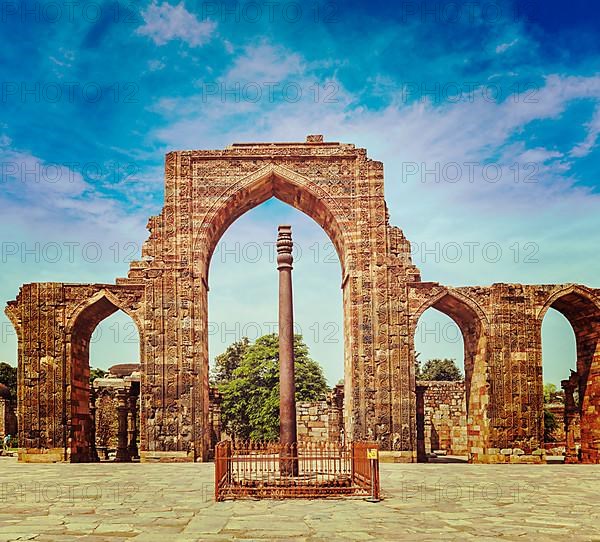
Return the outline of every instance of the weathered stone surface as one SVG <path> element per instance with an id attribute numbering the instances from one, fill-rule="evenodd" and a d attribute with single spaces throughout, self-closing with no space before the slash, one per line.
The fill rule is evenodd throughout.
<path id="1" fill-rule="evenodd" d="M 467 426 L 464 382 L 426 381 L 418 381 L 417 388 L 423 395 L 423 429 L 422 433 L 423 447 L 426 454 L 440 449 L 451 455 L 467 455 Z M 417 427 L 420 423 L 418 410 Z M 419 430 L 417 438 L 421 438 Z"/>
<path id="2" fill-rule="evenodd" d="M 347 144 L 326 142 L 312 135 L 307 142 L 235 144 L 223 150 L 177 151 L 165 156 L 165 202 L 161 214 L 150 218 L 141 260 L 132 263 L 127 278 L 118 278 L 115 284 L 32 283 L 24 285 L 5 310 L 17 331 L 19 346 L 19 440 L 22 460 L 89 460 L 89 340 L 96 325 L 119 308 L 131 316 L 138 328 L 141 344 L 141 460 L 189 461 L 209 459 L 213 421 L 209 406 L 207 305 L 208 271 L 213 250 L 227 227 L 242 214 L 273 196 L 310 215 L 329 235 L 341 260 L 345 338 L 345 384 L 344 419 L 348 439 L 375 439 L 394 461 L 417 460 L 417 401 L 414 368 L 414 336 L 419 316 L 431 306 L 454 318 L 465 340 L 465 401 L 467 417 L 467 450 L 472 461 L 493 462 L 504 456 L 489 451 L 500 448 L 520 448 L 527 454 L 541 447 L 543 436 L 543 390 L 541 366 L 541 321 L 550 306 L 563 313 L 573 326 L 578 352 L 576 383 L 581 399 L 577 412 L 569 411 L 568 416 L 580 415 L 581 461 L 600 463 L 600 290 L 576 285 L 542 285 L 496 284 L 486 287 L 450 287 L 420 280 L 420 272 L 412 263 L 409 242 L 398 227 L 390 225 L 384 196 L 383 163 L 368 159 L 366 150 Z M 574 449 L 567 449 L 567 456 L 577 461 Z M 566 442 L 575 442 L 568 432 Z"/>
<path id="3" fill-rule="evenodd" d="M 418 465 L 381 464 L 383 501 L 375 505 L 362 499 L 268 500 L 245 500 L 215 503 L 214 498 L 214 467 L 210 464 L 130 465 L 91 464 L 74 470 L 70 465 L 23 465 L 10 458 L 0 458 L 0 476 L 7 491 L 0 519 L 0 540 L 36 539 L 50 542 L 76 540 L 111 542 L 130 540 L 144 542 L 275 541 L 346 542 L 358 540 L 386 541 L 509 540 L 545 541 L 555 539 L 582 542 L 600 538 L 597 507 L 600 484 L 594 466 L 580 465 L 564 469 L 548 465 L 522 465 L 513 469 L 500 465 L 476 465 L 460 468 L 453 464 L 431 464 L 424 468 Z"/>

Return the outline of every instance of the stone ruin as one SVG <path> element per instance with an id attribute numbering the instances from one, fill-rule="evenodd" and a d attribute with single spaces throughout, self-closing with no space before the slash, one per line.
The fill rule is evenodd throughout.
<path id="1" fill-rule="evenodd" d="M 113 459 L 118 462 L 128 462 L 139 458 L 138 446 L 139 426 L 139 413 L 138 400 L 140 392 L 140 364 L 129 363 L 110 366 L 107 376 L 101 378 L 97 378 L 92 382 L 90 392 L 90 416 L 91 420 L 89 437 L 91 460 L 97 461 Z"/>
<path id="2" fill-rule="evenodd" d="M 0 439 L 3 439 L 6 435 L 10 435 L 13 437 L 17 437 L 17 418 L 15 414 L 15 403 L 11 396 L 9 388 L 5 385 L 0 383 Z"/>
<path id="3" fill-rule="evenodd" d="M 345 385 L 344 422 L 348 440 L 375 440 L 390 460 L 412 462 L 418 459 L 417 414 L 417 387 L 414 371 L 414 334 L 420 315 L 431 306 L 451 317 L 460 327 L 465 343 L 465 400 L 467 415 L 467 450 L 470 462 L 503 462 L 502 449 L 523 449 L 523 461 L 531 461 L 543 443 L 543 394 L 540 323 L 551 306 L 567 317 L 575 332 L 577 348 L 577 372 L 567 383 L 566 421 L 579 417 L 581 440 L 580 461 L 600 463 L 600 290 L 577 284 L 450 286 L 421 280 L 420 272 L 412 262 L 410 244 L 398 227 L 390 225 L 384 194 L 383 163 L 368 158 L 366 150 L 347 143 L 324 142 L 322 136 L 309 136 L 304 143 L 236 143 L 225 149 L 169 152 L 165 162 L 165 202 L 161 214 L 150 218 L 141 259 L 132 263 L 127 277 L 118 278 L 114 284 L 31 283 L 22 286 L 16 299 L 9 302 L 6 311 L 18 334 L 19 456 L 22 461 L 91 461 L 89 390 L 89 345 L 92 332 L 103 319 L 121 308 L 136 323 L 140 338 L 140 455 L 142 461 L 192 461 L 209 459 L 212 433 L 210 417 L 207 300 L 211 256 L 224 231 L 240 216 L 273 196 L 312 217 L 326 232 L 335 246 L 342 268 Z M 567 460 L 576 461 L 574 442 L 567 427 Z M 577 393 L 579 402 L 568 399 Z"/>

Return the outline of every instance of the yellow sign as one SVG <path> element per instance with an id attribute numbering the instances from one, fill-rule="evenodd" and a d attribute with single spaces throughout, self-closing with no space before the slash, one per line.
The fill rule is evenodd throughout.
<path id="1" fill-rule="evenodd" d="M 378 449 L 374 448 L 375 449 L 367 449 L 367 459 L 378 459 Z"/>

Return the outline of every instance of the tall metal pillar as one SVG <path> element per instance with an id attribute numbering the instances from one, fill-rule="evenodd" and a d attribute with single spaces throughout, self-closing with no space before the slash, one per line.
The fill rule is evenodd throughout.
<path id="1" fill-rule="evenodd" d="M 281 472 L 294 476 L 298 474 L 297 437 L 295 393 L 294 356 L 293 298 L 292 291 L 292 265 L 293 261 L 292 250 L 293 246 L 291 229 L 291 225 L 280 225 L 278 229 L 277 248 L 277 262 L 279 274 L 279 352 L 280 374 L 280 442 L 287 447 L 284 452 L 286 459 L 280 462 Z"/>

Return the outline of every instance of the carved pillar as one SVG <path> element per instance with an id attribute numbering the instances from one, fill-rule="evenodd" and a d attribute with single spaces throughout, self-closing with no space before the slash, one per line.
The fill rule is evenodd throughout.
<path id="1" fill-rule="evenodd" d="M 133 389 L 128 398 L 129 415 L 128 434 L 128 451 L 130 459 L 139 459 L 139 454 L 137 444 L 138 431 L 137 420 L 137 402 L 138 398 L 137 394 L 133 394 Z"/>
<path id="2" fill-rule="evenodd" d="M 293 258 L 292 253 L 293 242 L 292 244 L 291 226 L 283 225 L 278 228 L 277 250 L 278 254 L 277 260 L 279 275 L 279 351 L 280 373 L 280 443 L 289 445 L 291 459 L 281 463 L 281 471 L 294 476 L 298 475 L 296 410 L 295 399 L 294 350 L 293 309 L 292 280 L 291 274 Z"/>
<path id="3" fill-rule="evenodd" d="M 575 400 L 575 392 L 579 389 L 578 374 L 573 371 L 569 379 L 561 381 L 561 385 L 564 391 L 565 402 L 564 407 L 565 443 L 565 463 L 578 463 L 579 459 L 576 445 L 577 437 L 576 433 L 579 425 L 579 410 Z"/>
<path id="4" fill-rule="evenodd" d="M 118 443 L 116 457 L 115 461 L 120 462 L 130 462 L 130 457 L 128 447 L 128 413 L 129 409 L 128 400 L 128 391 L 125 387 L 117 390 L 118 410 Z"/>
<path id="5" fill-rule="evenodd" d="M 96 401 L 97 395 L 92 383 L 90 390 L 90 399 L 89 403 L 90 417 L 90 424 L 89 429 L 90 433 L 88 437 L 88 440 L 90 444 L 90 461 L 95 462 L 99 462 L 99 457 L 97 452 L 96 443 Z"/>
<path id="6" fill-rule="evenodd" d="M 425 410 L 424 395 L 426 391 L 426 386 L 416 384 L 416 410 L 417 416 L 416 420 L 417 442 L 417 462 L 427 462 L 428 460 L 426 449 L 425 436 Z"/>

